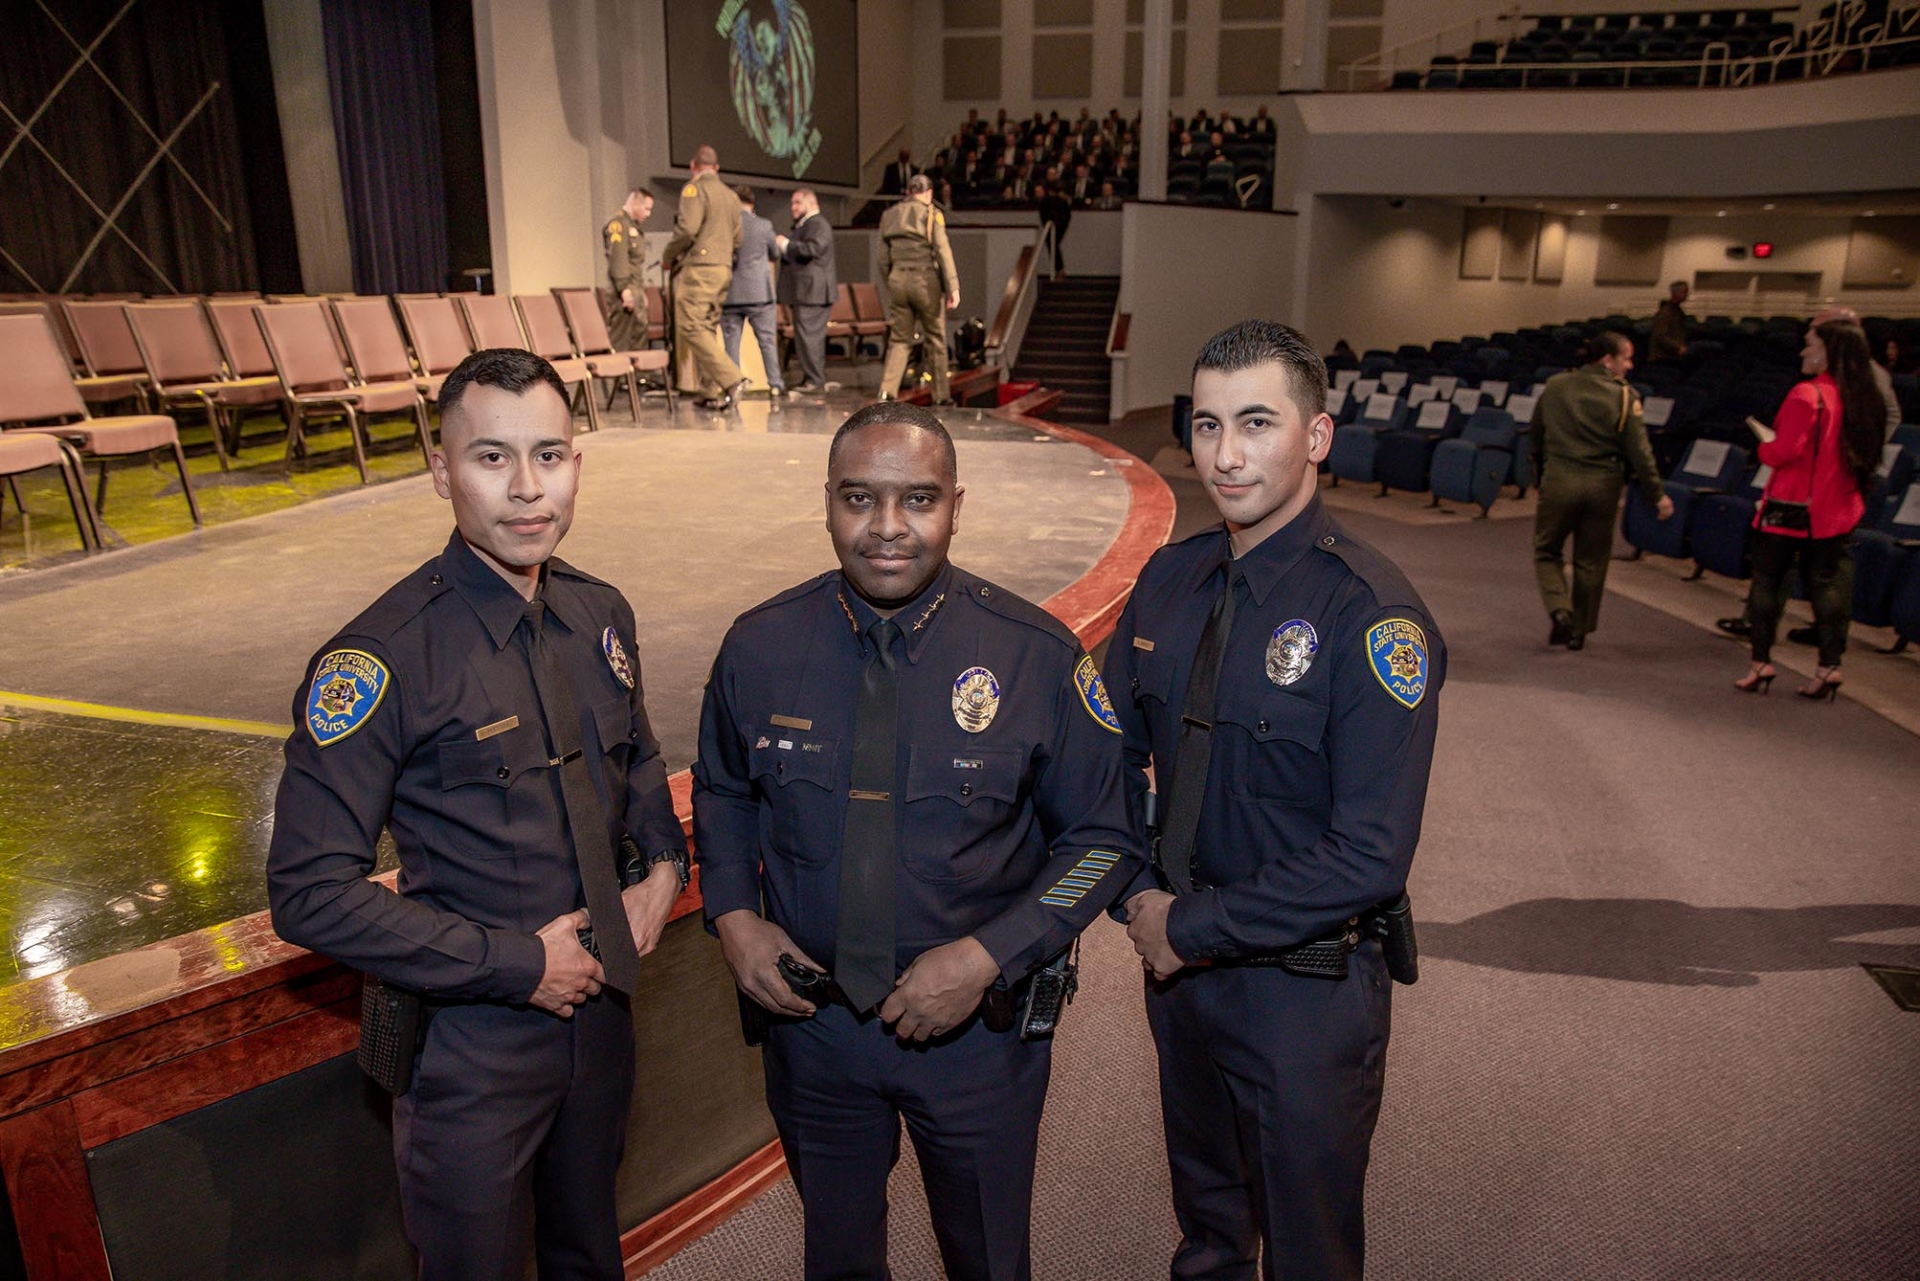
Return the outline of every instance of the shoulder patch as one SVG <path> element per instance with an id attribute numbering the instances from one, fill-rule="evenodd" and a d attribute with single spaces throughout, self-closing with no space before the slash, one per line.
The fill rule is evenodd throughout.
<path id="1" fill-rule="evenodd" d="M 1423 699 L 1429 677 L 1430 663 L 1427 639 L 1421 627 L 1412 621 L 1401 618 L 1390 618 L 1371 627 L 1365 637 L 1366 652 L 1376 678 L 1392 697 L 1408 709 L 1414 709 Z"/>
<path id="2" fill-rule="evenodd" d="M 324 748 L 351 735 L 367 721 L 382 701 L 391 676 L 383 662 L 362 650 L 340 649 L 327 652 L 316 665 L 306 705 L 306 726 L 318 746 Z"/>
<path id="3" fill-rule="evenodd" d="M 1101 680 L 1098 670 L 1091 656 L 1082 654 L 1073 672 L 1074 682 L 1083 705 L 1092 718 L 1104 728 L 1117 734 L 1122 732 L 1122 728 Z"/>
<path id="4" fill-rule="evenodd" d="M 683 187 L 682 198 L 687 198 L 697 196 L 699 192 L 698 188 L 695 184 L 690 182 Z"/>
<path id="5" fill-rule="evenodd" d="M 621 222 L 617 219 L 608 222 L 606 229 L 607 234 L 618 237 L 623 230 Z"/>

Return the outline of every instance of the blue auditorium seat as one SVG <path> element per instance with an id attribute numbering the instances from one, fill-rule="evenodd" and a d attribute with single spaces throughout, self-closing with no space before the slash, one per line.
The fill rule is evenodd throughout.
<path id="1" fill-rule="evenodd" d="M 1752 574 L 1749 556 L 1753 519 L 1771 472 L 1770 468 L 1761 465 L 1737 492 L 1705 495 L 1696 504 L 1690 536 L 1692 554 L 1698 567 L 1732 579 L 1747 579 Z"/>
<path id="2" fill-rule="evenodd" d="M 1503 406 L 1514 420 L 1516 434 L 1508 482 L 1516 486 L 1517 496 L 1522 497 L 1536 483 L 1537 469 L 1534 461 L 1535 435 L 1531 428 L 1531 421 L 1538 399 L 1538 393 L 1534 384 L 1522 381 L 1514 385 Z"/>
<path id="3" fill-rule="evenodd" d="M 1377 480 L 1376 455 L 1380 433 L 1399 429 L 1406 422 L 1407 408 L 1403 400 L 1380 391 L 1366 400 L 1353 420 L 1336 428 L 1327 461 L 1329 470 L 1335 478 L 1371 484 Z"/>
<path id="4" fill-rule="evenodd" d="M 1920 555 L 1909 552 L 1902 565 L 1899 579 L 1894 586 L 1889 617 L 1897 638 L 1892 652 L 1898 652 L 1909 644 L 1920 640 Z"/>
<path id="5" fill-rule="evenodd" d="M 1871 511 L 1849 540 L 1855 567 L 1855 588 L 1852 616 L 1855 621 L 1872 626 L 1890 626 L 1896 591 L 1911 574 L 1915 543 L 1920 540 L 1920 483 L 1914 483 L 1886 499 L 1878 512 Z"/>
<path id="6" fill-rule="evenodd" d="M 1732 492 L 1747 469 L 1747 451 L 1728 442 L 1701 440 L 1694 442 L 1681 465 L 1662 487 L 1674 505 L 1674 515 L 1665 521 L 1658 520 L 1653 508 L 1643 497 L 1637 485 L 1630 486 L 1622 530 L 1627 542 L 1637 549 L 1679 559 L 1690 557 L 1689 533 L 1696 502 L 1707 494 Z"/>
<path id="7" fill-rule="evenodd" d="M 1514 418 L 1503 409 L 1484 406 L 1475 410 L 1458 437 L 1440 441 L 1434 449 L 1431 465 L 1431 488 L 1436 499 L 1478 504 L 1484 517 L 1510 475 L 1516 440 Z"/>
<path id="8" fill-rule="evenodd" d="M 1435 449 L 1443 441 L 1458 436 L 1464 418 L 1449 400 L 1432 399 L 1409 411 L 1408 426 L 1398 430 L 1381 432 L 1376 445 L 1375 471 L 1384 493 L 1391 489 L 1413 492 L 1426 492 L 1430 486 L 1430 470 Z"/>

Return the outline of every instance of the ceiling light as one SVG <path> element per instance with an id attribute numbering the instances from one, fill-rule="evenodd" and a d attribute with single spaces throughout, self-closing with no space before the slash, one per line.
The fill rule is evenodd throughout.
<path id="1" fill-rule="evenodd" d="M 1618 202 L 1610 202 L 1607 207 L 1610 211 L 1617 210 L 1621 207 Z"/>
<path id="2" fill-rule="evenodd" d="M 1773 211 L 1777 206 L 1773 203 L 1766 203 L 1762 206 L 1764 211 Z"/>
<path id="3" fill-rule="evenodd" d="M 1716 217 L 1725 218 L 1729 212 L 1726 209 L 1717 210 Z"/>
<path id="4" fill-rule="evenodd" d="M 1582 208 L 1576 210 L 1576 216 L 1586 216 L 1588 212 L 1586 209 Z"/>

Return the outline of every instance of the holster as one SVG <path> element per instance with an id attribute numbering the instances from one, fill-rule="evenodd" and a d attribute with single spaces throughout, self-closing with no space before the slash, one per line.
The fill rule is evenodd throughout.
<path id="1" fill-rule="evenodd" d="M 1391 980 L 1406 985 L 1413 985 L 1419 978 L 1417 941 L 1409 897 L 1405 892 L 1394 901 L 1376 908 L 1370 919 L 1371 926 L 1382 942 L 1384 960 Z"/>
<path id="2" fill-rule="evenodd" d="M 1017 1023 L 1021 1041 L 1051 1040 L 1064 1013 L 1077 991 L 1077 960 L 1078 942 L 1073 943 L 1028 976 L 1025 998 L 1020 1007 Z"/>
<path id="3" fill-rule="evenodd" d="M 426 1023 L 423 1001 L 417 994 L 365 975 L 362 989 L 361 1032 L 357 1060 L 362 1072 L 395 1097 L 405 1095 L 410 1088 L 415 1062 Z"/>

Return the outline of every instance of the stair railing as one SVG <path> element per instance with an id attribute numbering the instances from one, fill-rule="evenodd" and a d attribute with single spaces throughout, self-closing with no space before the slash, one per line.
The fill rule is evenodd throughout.
<path id="1" fill-rule="evenodd" d="M 985 351 L 987 362 L 1010 372 L 1017 360 L 1019 348 L 1037 300 L 1038 288 L 1037 283 L 1042 264 L 1050 259 L 1055 241 L 1052 223 L 1042 223 L 1033 246 L 1023 250 L 1009 279 L 987 339 Z"/>

